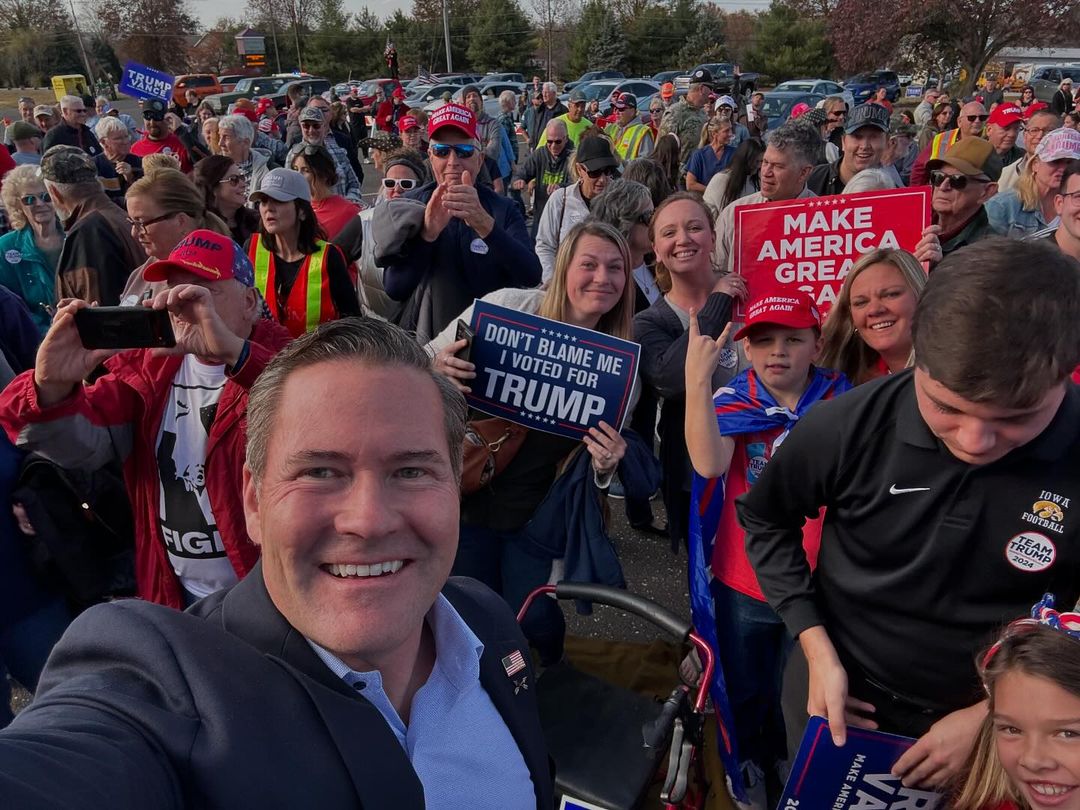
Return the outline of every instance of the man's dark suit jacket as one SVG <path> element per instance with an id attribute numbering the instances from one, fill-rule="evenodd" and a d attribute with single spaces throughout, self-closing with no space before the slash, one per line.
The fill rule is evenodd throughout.
<path id="1" fill-rule="evenodd" d="M 378 710 L 328 670 L 298 631 L 291 627 L 270 600 L 258 565 L 239 585 L 198 602 L 187 614 L 133 599 L 97 606 L 82 614 L 59 642 L 40 681 L 37 699 L 0 736 L 0 804 L 9 808 L 95 808 L 157 810 L 172 808 L 389 808 L 407 810 L 424 807 L 422 786 L 401 746 Z M 484 644 L 479 678 L 517 742 L 533 779 L 537 809 L 553 807 L 551 773 L 536 706 L 533 667 L 509 679 L 500 659 L 518 649 L 528 657 L 526 642 L 504 601 L 475 580 L 453 578 L 442 591 Z M 462 740 L 461 745 L 484 745 L 483 740 Z"/>

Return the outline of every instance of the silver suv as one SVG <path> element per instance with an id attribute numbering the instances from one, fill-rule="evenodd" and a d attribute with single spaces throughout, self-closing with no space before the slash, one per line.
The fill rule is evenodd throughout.
<path id="1" fill-rule="evenodd" d="M 1080 85 L 1080 65 L 1041 66 L 1034 68 L 1028 83 L 1032 85 L 1037 99 L 1046 102 L 1050 102 L 1053 96 L 1059 88 L 1061 82 L 1067 77 L 1073 80 L 1074 88 Z"/>

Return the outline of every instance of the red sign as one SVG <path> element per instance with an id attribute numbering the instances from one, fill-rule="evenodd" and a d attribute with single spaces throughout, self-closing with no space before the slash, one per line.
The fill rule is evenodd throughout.
<path id="1" fill-rule="evenodd" d="M 824 316 L 836 300 L 845 277 L 861 255 L 880 248 L 898 248 L 913 252 L 925 228 L 931 224 L 931 188 L 921 187 L 807 198 L 736 207 L 733 241 L 733 268 L 747 280 L 749 302 L 769 292 L 794 289 L 809 291 Z M 744 305 L 739 305 L 735 314 L 736 321 L 744 318 Z"/>

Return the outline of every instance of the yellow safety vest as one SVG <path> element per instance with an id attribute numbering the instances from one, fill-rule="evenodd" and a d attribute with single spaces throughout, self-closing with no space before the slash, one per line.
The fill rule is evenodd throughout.
<path id="1" fill-rule="evenodd" d="M 623 161 L 631 160 L 636 158 L 645 136 L 650 133 L 650 128 L 644 124 L 633 124 L 628 126 L 620 133 L 616 124 L 609 128 L 608 133 L 612 140 L 616 152 Z"/>
<path id="2" fill-rule="evenodd" d="M 928 160 L 934 160 L 939 158 L 959 139 L 960 129 L 953 129 L 938 134 L 932 139 L 930 152 Z"/>
<path id="3" fill-rule="evenodd" d="M 297 290 L 305 270 L 303 301 L 305 305 L 303 324 L 304 331 L 313 331 L 324 319 L 324 315 L 334 312 L 330 300 L 328 280 L 323 277 L 323 269 L 328 246 L 327 242 L 317 241 L 318 250 L 305 258 L 288 297 L 289 303 L 299 303 L 300 296 Z M 276 306 L 277 292 L 268 285 L 272 253 L 262 245 L 262 240 L 257 233 L 251 240 L 251 257 L 254 267 L 256 285 L 276 316 Z M 286 328 L 294 331 L 293 327 L 299 328 L 300 323 L 285 323 Z"/>

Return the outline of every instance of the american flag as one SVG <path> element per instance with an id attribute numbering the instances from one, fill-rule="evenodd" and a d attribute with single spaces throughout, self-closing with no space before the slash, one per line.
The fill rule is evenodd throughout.
<path id="1" fill-rule="evenodd" d="M 502 658 L 501 662 L 505 670 L 508 677 L 512 677 L 517 673 L 526 668 L 526 663 L 521 651 L 515 650 L 510 654 Z"/>

